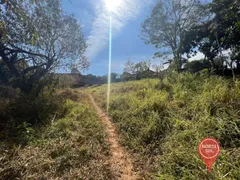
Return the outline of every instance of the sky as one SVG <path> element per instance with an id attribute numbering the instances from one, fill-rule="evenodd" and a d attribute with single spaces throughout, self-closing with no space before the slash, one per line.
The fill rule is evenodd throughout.
<path id="1" fill-rule="evenodd" d="M 122 73 L 124 68 L 124 64 L 129 60 L 137 62 L 150 59 L 152 60 L 152 64 L 161 64 L 160 59 L 153 59 L 152 58 L 156 50 L 153 45 L 146 45 L 140 37 L 141 31 L 141 25 L 150 14 L 152 9 L 158 0 L 62 0 L 62 4 L 64 11 L 71 14 L 73 13 L 81 25 L 82 27 L 82 31 L 86 39 L 88 46 L 87 50 L 85 54 L 88 58 L 90 62 L 90 66 L 88 70 L 83 72 L 83 74 L 106 75 L 108 71 L 109 43 L 109 29 L 110 9 L 111 7 L 112 23 L 112 72 L 118 73 Z M 200 53 L 197 57 L 201 57 Z"/>
<path id="2" fill-rule="evenodd" d="M 157 0 L 108 0 L 109 1 L 120 1 L 116 9 L 113 5 L 112 14 L 112 72 L 121 73 L 123 72 L 124 65 L 129 58 L 132 62 L 137 62 L 151 58 L 156 51 L 152 45 L 146 45 L 143 40 L 139 37 L 141 33 L 141 25 L 150 13 L 152 8 L 155 4 Z M 86 39 L 88 46 L 86 53 L 91 65 L 87 71 L 83 72 L 84 74 L 105 75 L 108 73 L 109 39 L 109 22 L 110 12 L 106 2 L 106 0 L 62 0 L 62 5 L 65 12 L 69 13 L 73 13 L 81 25 L 82 27 L 82 31 Z M 154 60 L 158 64 L 158 60 Z"/>

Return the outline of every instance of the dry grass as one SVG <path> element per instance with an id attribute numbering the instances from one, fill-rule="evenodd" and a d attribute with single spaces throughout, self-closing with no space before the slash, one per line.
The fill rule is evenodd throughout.
<path id="1" fill-rule="evenodd" d="M 114 179 L 110 171 L 110 167 L 108 163 L 109 148 L 105 140 L 106 135 L 101 124 L 99 122 L 96 113 L 88 103 L 87 95 L 77 90 L 67 90 L 59 93 L 68 99 L 64 105 L 65 113 L 66 113 L 62 119 L 56 119 L 51 126 L 46 127 L 46 126 L 37 131 L 35 136 L 27 146 L 16 145 L 5 142 L 1 142 L 0 147 L 0 179 Z"/>
<path id="2" fill-rule="evenodd" d="M 137 160 L 134 164 L 136 169 L 140 169 L 142 176 L 148 179 L 162 179 L 166 180 L 183 179 L 240 179 L 240 120 L 239 116 L 240 100 L 240 89 L 239 82 L 233 83 L 226 79 L 219 77 L 206 78 L 186 73 L 187 74 L 174 74 L 170 75 L 163 80 L 151 79 L 114 84 L 112 86 L 109 113 L 117 127 L 122 139 L 122 144 L 134 155 Z M 211 175 L 207 173 L 205 165 L 199 156 L 197 150 L 197 146 L 201 139 L 207 137 L 214 137 L 220 141 L 221 145 L 221 153 L 214 166 Z M 90 89 L 103 108 L 106 107 L 106 98 L 107 86 L 98 87 Z"/>

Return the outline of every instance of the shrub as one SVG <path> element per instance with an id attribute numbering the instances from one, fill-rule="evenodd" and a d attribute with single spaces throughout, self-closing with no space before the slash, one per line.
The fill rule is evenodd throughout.
<path id="1" fill-rule="evenodd" d="M 62 118 L 72 110 L 73 106 L 77 106 L 75 104 L 71 104 L 70 99 L 79 100 L 80 93 L 67 89 L 66 91 L 62 91 L 55 93 L 51 93 L 53 92 L 46 89 L 43 93 L 36 97 L 35 94 L 26 94 L 18 93 L 17 97 L 13 99 L 0 99 L 0 102 L 4 104 L 0 106 L 0 121 L 1 131 L 1 139 L 6 140 L 9 138 L 15 141 L 25 144 L 28 140 L 30 141 L 34 135 L 34 132 L 31 131 L 31 135 L 27 133 L 28 128 L 35 128 L 39 129 L 39 127 L 48 125 L 52 123 L 56 119 Z"/>
<path id="2" fill-rule="evenodd" d="M 6 86 L 0 86 L 0 99 L 16 99 L 17 95 L 17 91 L 14 89 L 10 87 Z"/>
<path id="3" fill-rule="evenodd" d="M 17 132 L 16 136 L 18 140 L 18 142 L 20 142 L 22 144 L 26 144 L 30 141 L 34 140 L 35 130 L 32 128 L 31 124 L 24 122 L 23 123 L 17 126 Z"/>

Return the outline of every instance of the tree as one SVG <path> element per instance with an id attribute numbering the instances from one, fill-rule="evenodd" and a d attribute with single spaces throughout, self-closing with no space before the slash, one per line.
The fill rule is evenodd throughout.
<path id="1" fill-rule="evenodd" d="M 203 70 L 204 69 L 209 69 L 211 66 L 209 62 L 210 61 L 207 61 L 203 59 L 201 60 L 197 60 L 189 62 L 186 63 L 185 67 L 186 71 L 193 73 L 197 73 Z"/>
<path id="2" fill-rule="evenodd" d="M 18 88 L 27 93 L 31 92 L 34 87 L 43 88 L 37 83 L 47 74 L 53 71 L 56 67 L 62 66 L 71 68 L 76 66 L 81 69 L 86 68 L 89 66 L 87 59 L 84 55 L 87 46 L 86 45 L 85 40 L 81 32 L 81 28 L 74 16 L 63 13 L 61 7 L 60 0 L 37 0 L 33 1 L 29 0 L 24 1 L 14 0 L 2 1 L 1 0 L 0 23 L 0 57 L 8 68 L 12 78 L 11 85 Z"/>
<path id="3" fill-rule="evenodd" d="M 151 77 L 153 76 L 153 72 L 150 70 L 151 64 L 151 60 L 145 61 L 144 60 L 137 63 L 136 64 L 128 60 L 126 64 L 125 65 L 124 71 L 120 78 L 123 81 L 134 80 L 138 79 L 137 80 L 144 78 Z"/>
<path id="4" fill-rule="evenodd" d="M 135 71 L 138 73 L 149 70 L 151 66 L 151 61 L 140 61 L 140 62 L 135 64 Z"/>
<path id="5" fill-rule="evenodd" d="M 136 73 L 135 70 L 135 64 L 130 60 L 128 60 L 125 65 L 124 72 L 131 74 L 135 74 Z"/>
<path id="6" fill-rule="evenodd" d="M 146 19 L 142 26 L 142 36 L 146 44 L 153 44 L 157 48 L 161 49 L 163 48 L 165 49 L 165 53 L 174 55 L 174 62 L 176 65 L 178 71 L 180 71 L 182 66 L 182 56 L 180 49 L 184 35 L 189 29 L 202 20 L 202 15 L 204 12 L 203 7 L 200 0 L 189 0 L 185 1 L 181 0 L 160 0 L 153 9 L 150 17 Z M 161 53 L 156 53 L 155 55 L 160 57 Z"/>
<path id="7" fill-rule="evenodd" d="M 162 65 L 155 65 L 157 64 L 153 65 L 152 67 L 156 73 L 157 78 L 161 78 L 162 80 L 163 73 L 162 73 L 164 69 L 164 66 Z"/>
<path id="8" fill-rule="evenodd" d="M 212 65 L 215 70 L 218 66 L 215 63 L 214 58 L 220 58 L 222 62 L 227 64 L 231 68 L 234 80 L 235 76 L 233 66 L 233 61 L 240 61 L 240 17 L 240 2 L 237 0 L 214 0 L 205 7 L 210 11 L 209 18 L 205 18 L 204 23 L 193 26 L 185 35 L 182 51 L 191 54 L 197 48 L 205 55 L 212 64 Z M 225 51 L 230 51 L 230 59 L 225 57 L 223 53 Z"/>
<path id="9" fill-rule="evenodd" d="M 120 78 L 118 74 L 116 73 L 111 73 L 111 82 L 119 82 L 120 80 Z"/>
<path id="10" fill-rule="evenodd" d="M 108 75 L 106 75 L 102 76 L 98 77 L 98 78 L 100 82 L 100 84 L 104 84 L 108 83 Z"/>
<path id="11" fill-rule="evenodd" d="M 122 72 L 124 73 L 120 76 L 120 80 L 122 81 L 125 81 L 136 80 L 136 76 L 127 72 Z"/>
<path id="12" fill-rule="evenodd" d="M 75 84 L 76 86 L 77 84 L 76 79 L 74 79 L 74 77 L 70 75 L 62 74 L 63 75 L 58 75 L 58 85 L 57 87 L 62 89 L 65 88 L 73 88 Z"/>
<path id="13" fill-rule="evenodd" d="M 9 80 L 10 78 L 10 74 L 7 67 L 6 66 L 4 62 L 0 59 L 0 85 L 6 84 Z"/>
<path id="14" fill-rule="evenodd" d="M 136 79 L 140 80 L 139 79 L 151 77 L 150 69 L 151 65 L 151 61 L 150 60 L 148 61 L 140 61 L 140 62 L 135 64 L 136 78 Z"/>

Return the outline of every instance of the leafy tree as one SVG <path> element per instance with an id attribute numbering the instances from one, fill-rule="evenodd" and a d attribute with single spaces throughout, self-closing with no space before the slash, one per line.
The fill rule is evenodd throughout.
<path id="1" fill-rule="evenodd" d="M 108 77 L 109 76 L 106 75 L 98 77 L 99 80 L 101 84 L 105 84 L 108 83 Z"/>
<path id="2" fill-rule="evenodd" d="M 151 61 L 142 61 L 140 62 L 135 64 L 135 70 L 137 73 L 141 73 L 141 72 L 149 70 L 151 66 Z"/>
<path id="3" fill-rule="evenodd" d="M 32 91 L 34 87 L 42 88 L 38 83 L 44 76 L 59 66 L 71 67 L 86 68 L 89 66 L 87 59 L 84 55 L 87 46 L 86 45 L 85 40 L 81 32 L 81 28 L 74 16 L 65 14 L 61 8 L 60 0 L 28 0 L 24 1 L 20 0 L 11 0 L 5 1 L 1 0 L 0 23 L 0 56 L 7 67 L 12 77 L 11 85 L 19 88 L 25 92 L 28 93 Z"/>
<path id="4" fill-rule="evenodd" d="M 120 78 L 118 74 L 116 73 L 111 73 L 111 82 L 119 82 L 120 80 Z"/>
<path id="5" fill-rule="evenodd" d="M 86 85 L 100 84 L 100 82 L 98 78 L 97 77 L 97 76 L 90 74 L 87 75 L 83 77 L 85 78 L 83 78 Z"/>
<path id="6" fill-rule="evenodd" d="M 122 74 L 120 78 L 123 81 L 134 80 L 138 79 L 137 80 L 144 78 L 153 77 L 153 73 L 150 69 L 151 65 L 151 61 L 150 60 L 146 61 L 141 61 L 135 64 L 129 60 L 128 60 L 126 64 L 125 63 L 124 73 Z"/>
<path id="7" fill-rule="evenodd" d="M 124 72 L 131 74 L 135 74 L 136 73 L 135 70 L 135 64 L 130 60 L 128 60 L 125 65 Z"/>
<path id="8" fill-rule="evenodd" d="M 145 43 L 150 44 L 154 44 L 155 48 L 164 49 L 165 53 L 174 55 L 174 62 L 176 65 L 176 70 L 180 71 L 182 64 L 182 56 L 180 49 L 185 32 L 187 31 L 197 23 L 202 20 L 202 15 L 204 12 L 203 7 L 200 0 L 189 0 L 185 1 L 179 0 L 160 0 L 153 9 L 151 15 L 145 21 L 142 25 L 142 35 Z M 155 56 L 160 56 L 160 53 L 156 53 Z"/>
<path id="9" fill-rule="evenodd" d="M 76 81 L 72 75 L 64 74 L 60 75 L 62 74 L 58 75 L 58 83 L 57 87 L 60 88 L 73 88 L 75 84 L 76 85 L 78 84 L 76 83 L 80 83 Z"/>
<path id="10" fill-rule="evenodd" d="M 0 59 L 0 85 L 5 84 L 9 81 L 10 77 L 10 74 L 8 69 L 4 62 Z"/>
<path id="11" fill-rule="evenodd" d="M 210 65 L 209 61 L 207 61 L 203 59 L 201 60 L 197 60 L 189 62 L 186 63 L 185 67 L 186 71 L 193 73 L 197 73 L 203 70 L 204 69 L 209 69 L 211 67 L 211 63 Z"/>
<path id="12" fill-rule="evenodd" d="M 152 67 L 156 73 L 156 77 L 159 78 L 163 79 L 163 78 L 165 74 L 164 70 L 164 66 L 162 65 L 153 65 Z"/>
<path id="13" fill-rule="evenodd" d="M 120 76 L 120 80 L 123 81 L 127 81 L 136 80 L 136 75 L 135 74 L 131 74 L 127 72 L 122 72 L 124 73 Z"/>
<path id="14" fill-rule="evenodd" d="M 237 0 L 214 0 L 205 7 L 210 11 L 209 18 L 205 18 L 205 21 L 192 27 L 185 36 L 183 45 L 182 47 L 182 51 L 191 54 L 195 51 L 196 47 L 197 48 L 204 53 L 206 57 L 210 60 L 214 69 L 218 67 L 213 60 L 217 57 L 222 59 L 221 61 L 226 63 L 232 70 L 233 77 L 234 79 L 233 61 L 240 61 L 240 50 L 239 52 L 240 44 L 240 2 Z M 227 50 L 231 52 L 230 60 L 223 55 L 223 51 Z"/>

